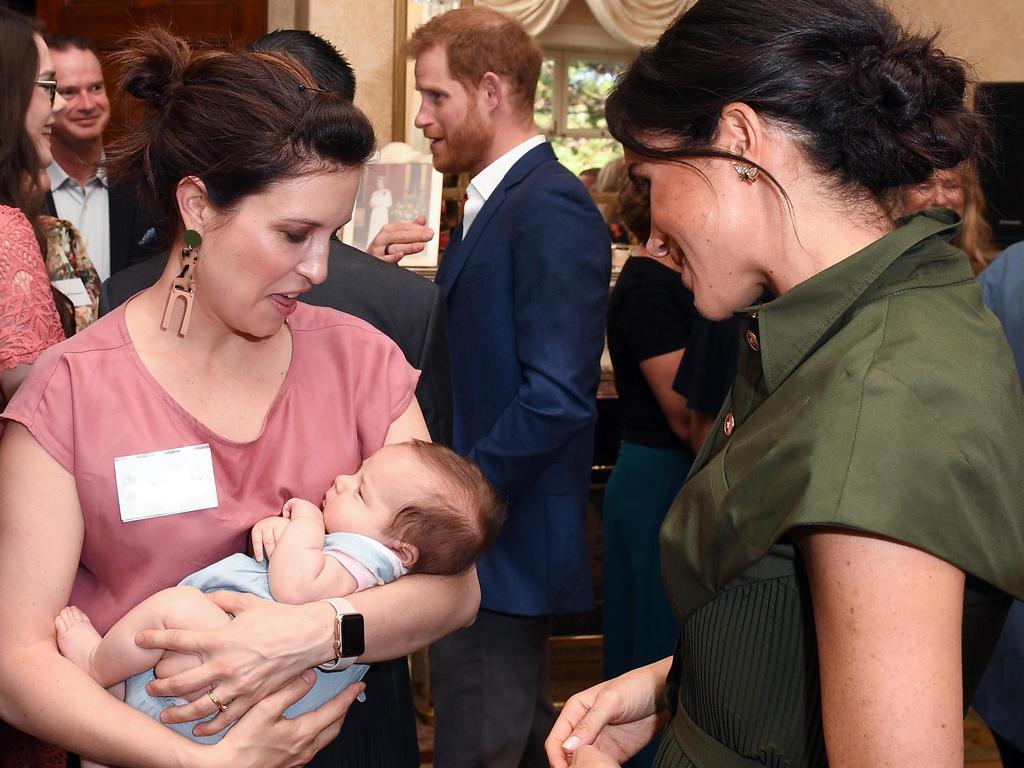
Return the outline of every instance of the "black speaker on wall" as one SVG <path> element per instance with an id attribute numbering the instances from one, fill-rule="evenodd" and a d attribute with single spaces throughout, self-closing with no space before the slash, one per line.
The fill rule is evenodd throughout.
<path id="1" fill-rule="evenodd" d="M 1024 240 L 1024 83 L 985 83 L 978 86 L 976 103 L 979 111 L 988 116 L 994 134 L 995 146 L 991 161 L 981 165 L 981 180 L 988 206 L 988 219 L 992 225 L 994 238 L 998 245 L 1004 246 Z"/>

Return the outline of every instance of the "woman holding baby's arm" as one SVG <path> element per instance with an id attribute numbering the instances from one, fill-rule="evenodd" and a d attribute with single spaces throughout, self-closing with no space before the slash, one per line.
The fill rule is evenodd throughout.
<path id="1" fill-rule="evenodd" d="M 335 608 L 324 602 L 290 606 L 227 594 L 217 599 L 236 618 L 222 630 L 207 633 L 149 632 L 141 638 L 145 644 L 200 653 L 202 666 L 151 685 L 155 695 L 204 688 L 214 692 L 164 716 L 183 721 L 225 710 L 199 730 L 208 733 L 239 721 L 218 745 L 196 745 L 119 702 L 57 653 L 53 619 L 68 602 L 81 606 L 101 633 L 141 600 L 228 554 L 244 551 L 251 524 L 278 511 L 289 497 L 316 498 L 339 471 L 352 471 L 383 444 L 428 436 L 413 393 L 418 375 L 388 338 L 352 316 L 301 304 L 296 297 L 326 276 L 329 237 L 350 218 L 362 164 L 375 146 L 370 123 L 348 100 L 320 89 L 304 69 L 277 54 L 190 49 L 185 41 L 152 30 L 133 38 L 122 58 L 125 89 L 142 100 L 148 112 L 139 127 L 108 153 L 110 177 L 138 182 L 141 196 L 172 235 L 167 269 L 158 283 L 43 357 L 6 412 L 0 451 L 0 602 L 6 618 L 0 627 L 0 718 L 95 760 L 127 765 L 175 766 L 405 765 L 416 746 L 410 723 L 395 724 L 401 691 L 367 677 L 368 701 L 346 715 L 359 685 L 314 712 L 288 721 L 279 715 L 310 686 L 302 671 L 334 660 Z M 478 598 L 475 572 L 453 577 L 413 576 L 351 598 L 351 607 L 365 616 L 366 662 L 397 658 L 472 619 Z M 334 744 L 315 759 L 312 755 L 334 741 L 345 718 L 344 750 Z"/>

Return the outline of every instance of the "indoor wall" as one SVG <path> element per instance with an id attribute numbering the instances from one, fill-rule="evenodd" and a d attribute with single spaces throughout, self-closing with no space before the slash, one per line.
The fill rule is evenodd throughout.
<path id="1" fill-rule="evenodd" d="M 312 29 L 332 41 L 349 57 L 360 79 L 356 102 L 371 116 L 382 144 L 392 139 L 392 75 L 394 59 L 393 45 L 395 17 L 393 0 L 268 0 L 268 28 L 293 27 Z M 904 22 L 924 30 L 942 29 L 941 40 L 945 50 L 972 63 L 980 81 L 1024 82 L 1024 57 L 1020 52 L 1019 41 L 1024 40 L 1024 16 L 1021 12 L 1021 0 L 888 0 L 889 5 Z M 589 12 L 582 0 L 571 2 L 563 15 L 566 27 L 571 27 L 575 37 L 589 27 L 593 28 L 599 45 L 607 42 L 607 36 L 588 18 Z"/>

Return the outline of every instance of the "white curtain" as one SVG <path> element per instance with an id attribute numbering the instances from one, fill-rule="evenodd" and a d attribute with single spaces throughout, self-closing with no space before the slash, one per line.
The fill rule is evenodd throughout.
<path id="1" fill-rule="evenodd" d="M 637 45 L 654 42 L 676 17 L 696 1 L 694 0 L 585 0 L 597 20 L 606 31 L 614 37 L 625 42 Z"/>
<path id="2" fill-rule="evenodd" d="M 607 32 L 619 40 L 634 45 L 641 45 L 655 40 L 674 18 L 695 2 L 695 0 L 585 0 L 596 19 Z M 479 4 L 489 6 L 514 18 L 522 24 L 531 35 L 536 36 L 546 30 L 559 16 L 570 0 L 475 0 Z"/>
<path id="3" fill-rule="evenodd" d="M 491 7 L 517 20 L 531 36 L 536 36 L 543 32 L 555 21 L 565 8 L 570 0 L 477 0 L 477 4 Z"/>

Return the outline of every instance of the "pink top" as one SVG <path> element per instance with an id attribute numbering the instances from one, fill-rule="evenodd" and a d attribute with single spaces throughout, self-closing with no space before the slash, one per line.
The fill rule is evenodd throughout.
<path id="1" fill-rule="evenodd" d="M 329 309 L 300 304 L 288 321 L 293 341 L 292 362 L 258 439 L 240 444 L 212 433 L 177 404 L 144 367 L 128 334 L 122 306 L 67 341 L 44 352 L 2 416 L 24 424 L 42 446 L 74 476 L 85 523 L 85 539 L 70 601 L 84 610 L 101 633 L 143 598 L 228 555 L 247 550 L 248 531 L 258 519 L 278 514 L 287 498 L 297 497 L 318 502 L 337 473 L 353 473 L 363 460 L 382 446 L 391 423 L 409 407 L 419 375 L 391 340 L 360 319 Z M 125 523 L 121 521 L 114 475 L 114 458 L 205 443 L 211 447 L 219 507 Z"/>
<path id="2" fill-rule="evenodd" d="M 41 252 L 30 222 L 18 208 L 0 205 L 0 371 L 25 363 L 33 363 L 43 350 L 65 338 L 54 301 Z"/>

